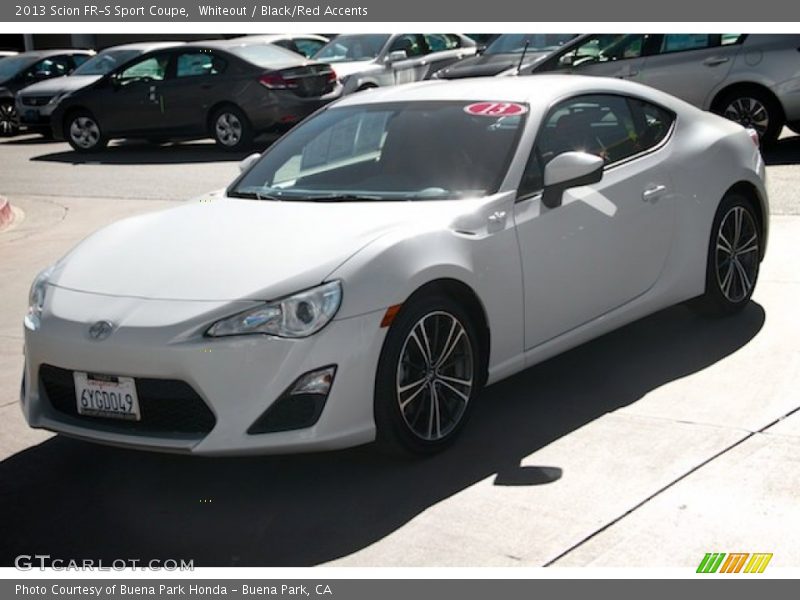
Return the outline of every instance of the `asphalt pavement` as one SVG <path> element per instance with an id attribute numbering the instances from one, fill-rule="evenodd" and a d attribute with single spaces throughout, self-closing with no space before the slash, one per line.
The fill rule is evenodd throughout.
<path id="1" fill-rule="evenodd" d="M 679 306 L 658 313 L 486 389 L 462 439 L 447 453 L 422 461 L 394 461 L 365 448 L 320 455 L 218 459 L 153 454 L 97 446 L 27 429 L 18 406 L 22 353 L 22 322 L 31 278 L 88 234 L 119 218 L 162 208 L 226 185 L 236 175 L 239 156 L 225 155 L 206 142 L 158 146 L 125 143 L 88 157 L 73 153 L 66 144 L 25 137 L 0 142 L 0 190 L 18 211 L 14 224 L 0 233 L 0 532 L 0 565 L 10 565 L 17 554 L 44 553 L 63 558 L 193 558 L 196 565 L 520 566 L 696 567 L 706 552 L 772 552 L 770 570 L 800 566 L 800 453 L 800 321 L 797 317 L 800 253 L 800 137 L 786 137 L 766 155 L 772 208 L 770 245 L 752 303 L 740 316 L 724 320 L 705 320 Z"/>

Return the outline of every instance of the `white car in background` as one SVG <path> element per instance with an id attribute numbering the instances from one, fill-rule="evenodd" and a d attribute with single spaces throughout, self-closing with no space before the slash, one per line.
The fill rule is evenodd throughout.
<path id="1" fill-rule="evenodd" d="M 343 85 L 345 94 L 372 88 L 404 84 L 428 79 L 435 72 L 465 57 L 474 55 L 478 49 L 475 41 L 461 34 L 343 34 L 338 36 L 317 52 L 313 59 L 331 64 Z"/>
<path id="2" fill-rule="evenodd" d="M 424 455 L 444 449 L 461 431 L 482 387 L 646 315 L 687 300 L 706 314 L 733 315 L 750 301 L 766 246 L 769 214 L 763 164 L 754 132 L 649 87 L 615 79 L 554 75 L 531 78 L 478 78 L 395 87 L 349 96 L 319 111 L 253 159 L 225 193 L 160 212 L 126 219 L 96 232 L 35 279 L 25 320 L 25 364 L 21 402 L 28 424 L 87 440 L 142 449 L 213 455 L 329 450 L 375 441 L 393 451 Z"/>
<path id="3" fill-rule="evenodd" d="M 712 111 L 757 131 L 764 146 L 776 141 L 784 125 L 800 134 L 800 35 L 774 34 L 588 34 L 564 45 L 560 50 L 523 68 L 519 74 L 543 73 L 564 71 L 582 75 L 610 76 L 628 79 L 660 89 L 703 109 Z M 516 71 L 510 70 L 506 74 L 515 76 Z"/>

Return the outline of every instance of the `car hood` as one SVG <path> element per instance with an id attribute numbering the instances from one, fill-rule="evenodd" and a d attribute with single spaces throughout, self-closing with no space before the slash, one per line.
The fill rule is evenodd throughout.
<path id="1" fill-rule="evenodd" d="M 493 76 L 517 66 L 522 55 L 518 53 L 504 53 L 500 54 L 484 54 L 466 58 L 436 73 L 438 78 L 445 79 L 451 79 L 472 77 Z M 524 59 L 524 64 L 527 65 L 541 57 L 546 56 L 550 52 L 527 52 Z"/>
<path id="2" fill-rule="evenodd" d="M 342 263 L 378 237 L 406 223 L 431 222 L 422 213 L 444 213 L 437 206 L 451 202 L 343 203 L 262 201 L 208 197 L 176 208 L 123 220 L 104 228 L 83 241 L 59 262 L 50 280 L 53 286 L 92 293 L 152 299 L 224 301 L 245 299 L 260 300 L 274 299 L 319 284 Z"/>
<path id="3" fill-rule="evenodd" d="M 100 79 L 102 75 L 74 75 L 70 76 L 56 78 L 35 83 L 25 88 L 22 94 L 26 96 L 31 95 L 55 95 L 64 92 L 71 92 L 89 85 Z"/>

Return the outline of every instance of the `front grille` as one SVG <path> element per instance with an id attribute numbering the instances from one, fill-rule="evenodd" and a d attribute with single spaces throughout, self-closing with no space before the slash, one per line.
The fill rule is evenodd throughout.
<path id="1" fill-rule="evenodd" d="M 28 106 L 32 106 L 36 107 L 43 106 L 47 105 L 54 96 L 21 96 L 21 101 L 23 105 Z"/>
<path id="2" fill-rule="evenodd" d="M 141 421 L 129 421 L 78 414 L 73 375 L 73 371 L 49 365 L 41 365 L 39 373 L 40 387 L 53 409 L 60 413 L 86 423 L 92 423 L 110 431 L 162 434 L 176 433 L 187 434 L 207 434 L 214 426 L 216 421 L 215 416 L 203 400 L 187 383 L 178 380 L 135 378 L 136 389 L 139 402 L 141 417 Z"/>

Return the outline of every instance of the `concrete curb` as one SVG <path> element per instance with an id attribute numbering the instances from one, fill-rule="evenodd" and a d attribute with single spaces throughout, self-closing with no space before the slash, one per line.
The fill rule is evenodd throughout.
<path id="1" fill-rule="evenodd" d="M 14 219 L 14 213 L 11 206 L 10 202 L 4 197 L 0 195 L 0 229 L 11 223 Z"/>

